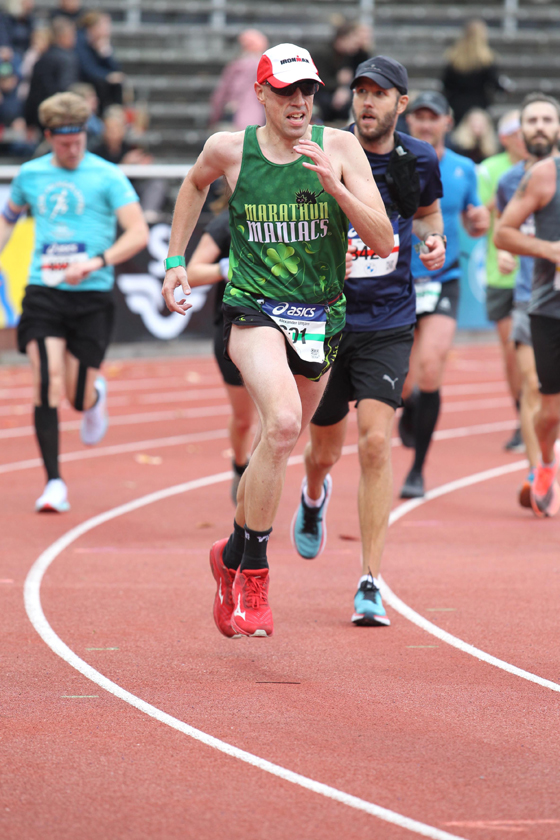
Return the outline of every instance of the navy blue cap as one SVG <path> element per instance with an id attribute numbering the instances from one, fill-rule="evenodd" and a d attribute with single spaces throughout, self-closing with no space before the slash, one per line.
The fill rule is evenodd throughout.
<path id="1" fill-rule="evenodd" d="M 399 93 L 406 94 L 408 90 L 408 76 L 406 68 L 394 59 L 384 56 L 376 56 L 363 62 L 357 67 L 354 78 L 350 86 L 353 90 L 356 85 L 358 79 L 364 77 L 370 79 L 384 89 L 388 89 L 394 87 L 398 89 Z"/>

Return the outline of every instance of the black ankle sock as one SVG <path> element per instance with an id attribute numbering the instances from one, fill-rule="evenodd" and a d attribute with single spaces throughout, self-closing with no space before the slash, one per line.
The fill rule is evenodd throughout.
<path id="1" fill-rule="evenodd" d="M 440 390 L 432 392 L 428 392 L 420 391 L 418 401 L 415 429 L 416 444 L 414 465 L 413 470 L 421 473 L 440 411 Z"/>
<path id="2" fill-rule="evenodd" d="M 234 520 L 234 529 L 223 551 L 223 563 L 228 568 L 236 570 L 240 565 L 243 558 L 243 554 L 245 546 L 245 529 Z"/>
<path id="3" fill-rule="evenodd" d="M 273 528 L 262 532 L 252 530 L 245 526 L 245 545 L 242 562 L 240 566 L 241 570 L 248 569 L 253 569 L 255 570 L 268 568 L 267 553 L 268 540 Z"/>
<path id="4" fill-rule="evenodd" d="M 242 465 L 238 465 L 233 459 L 232 464 L 233 470 L 236 475 L 240 477 L 242 476 L 247 468 L 248 464 L 248 461 Z"/>
<path id="5" fill-rule="evenodd" d="M 48 479 L 51 480 L 60 478 L 58 466 L 59 443 L 58 414 L 57 408 L 53 408 L 44 406 L 35 406 L 34 418 L 36 434 Z"/>

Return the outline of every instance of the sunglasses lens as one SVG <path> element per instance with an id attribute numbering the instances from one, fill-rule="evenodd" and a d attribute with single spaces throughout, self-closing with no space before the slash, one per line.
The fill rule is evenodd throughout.
<path id="1" fill-rule="evenodd" d="M 319 83 L 311 81 L 301 81 L 282 88 L 277 88 L 267 83 L 274 93 L 283 97 L 288 97 L 293 95 L 298 88 L 299 88 L 304 96 L 308 96 L 316 94 L 319 89 Z"/>

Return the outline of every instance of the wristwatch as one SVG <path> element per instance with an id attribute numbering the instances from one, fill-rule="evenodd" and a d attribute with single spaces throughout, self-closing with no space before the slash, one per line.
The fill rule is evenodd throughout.
<path id="1" fill-rule="evenodd" d="M 447 244 L 447 238 L 445 234 L 438 232 L 431 232 L 424 237 L 423 242 L 425 243 L 426 239 L 430 236 L 438 236 L 441 238 L 445 248 L 446 248 Z"/>
<path id="2" fill-rule="evenodd" d="M 164 266 L 166 271 L 172 268 L 180 266 L 186 268 L 186 262 L 184 256 L 173 256 L 167 258 L 163 260 Z"/>

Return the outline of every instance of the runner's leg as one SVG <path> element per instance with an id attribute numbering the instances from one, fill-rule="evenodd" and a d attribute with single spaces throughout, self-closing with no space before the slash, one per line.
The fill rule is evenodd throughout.
<path id="1" fill-rule="evenodd" d="M 26 351 L 32 370 L 35 429 L 48 480 L 60 479 L 58 459 L 59 444 L 58 407 L 64 394 L 64 363 L 65 343 L 64 339 L 53 337 L 31 341 L 27 344 Z"/>
<path id="2" fill-rule="evenodd" d="M 98 396 L 95 387 L 95 381 L 99 373 L 99 369 L 83 366 L 79 361 L 72 353 L 66 350 L 65 359 L 66 394 L 69 401 L 73 406 L 79 410 L 87 410 L 94 406 L 97 401 Z"/>
<path id="3" fill-rule="evenodd" d="M 525 344 L 519 344 L 516 349 L 516 356 L 521 378 L 521 390 L 520 413 L 522 432 L 530 467 L 532 469 L 537 465 L 540 451 L 535 429 L 535 415 L 539 408 L 541 399 L 538 386 L 538 378 L 536 370 L 533 348 Z"/>
<path id="4" fill-rule="evenodd" d="M 362 547 L 362 567 L 364 575 L 370 573 L 376 579 L 379 574 L 392 499 L 391 437 L 395 412 L 391 406 L 374 399 L 362 399 L 358 405 L 359 458 L 361 470 L 358 494 L 358 507 Z"/>

